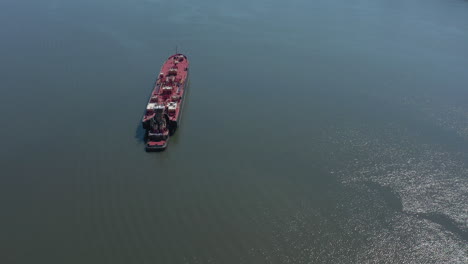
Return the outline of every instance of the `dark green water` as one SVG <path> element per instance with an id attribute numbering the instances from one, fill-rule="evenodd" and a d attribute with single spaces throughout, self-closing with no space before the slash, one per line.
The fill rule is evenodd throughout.
<path id="1" fill-rule="evenodd" d="M 468 2 L 460 0 L 264 1 L 159 1 L 155 0 L 117 1 L 0 0 L 0 264 L 35 263 L 468 263 L 468 60 Z M 145 153 L 140 122 L 153 82 L 164 60 L 173 53 L 176 44 L 191 60 L 191 83 L 181 127 L 164 153 Z"/>

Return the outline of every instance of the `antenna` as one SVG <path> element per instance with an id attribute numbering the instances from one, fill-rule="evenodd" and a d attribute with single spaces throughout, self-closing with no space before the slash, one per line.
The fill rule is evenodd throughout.
<path id="1" fill-rule="evenodd" d="M 176 54 L 178 54 L 178 48 L 176 44 Z"/>

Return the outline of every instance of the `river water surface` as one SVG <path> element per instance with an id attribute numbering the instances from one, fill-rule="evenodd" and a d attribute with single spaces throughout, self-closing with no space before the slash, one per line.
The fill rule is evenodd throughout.
<path id="1" fill-rule="evenodd" d="M 468 1 L 459 0 L 370 0 L 214 1 L 102 0 L 64 1 L 0 0 L 0 8 L 0 249 L 1 264 L 31 263 L 419 263 L 468 263 Z M 173 53 L 176 46 L 191 59 L 191 78 L 182 124 L 164 153 L 145 153 L 140 122 L 152 85 L 164 60 Z"/>

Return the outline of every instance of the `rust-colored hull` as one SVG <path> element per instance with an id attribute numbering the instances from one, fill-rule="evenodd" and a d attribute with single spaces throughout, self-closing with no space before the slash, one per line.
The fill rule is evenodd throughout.
<path id="1" fill-rule="evenodd" d="M 188 82 L 189 64 L 187 57 L 182 54 L 174 54 L 168 58 L 166 62 L 164 63 L 158 76 L 153 90 L 150 97 L 145 114 L 143 117 L 142 123 L 147 135 L 157 135 L 159 136 L 147 137 L 146 148 L 149 151 L 165 149 L 170 136 L 174 133 L 179 125 Z M 164 125 L 162 128 L 159 124 L 155 129 L 154 120 L 163 120 Z M 157 116 L 158 114 L 162 116 Z"/>

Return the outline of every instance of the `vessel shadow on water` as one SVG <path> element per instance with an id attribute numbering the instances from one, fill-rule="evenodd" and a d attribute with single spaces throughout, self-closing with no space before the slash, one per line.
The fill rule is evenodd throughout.
<path id="1" fill-rule="evenodd" d="M 145 135 L 144 139 L 146 144 L 146 151 L 161 151 L 167 148 L 169 139 L 176 131 L 179 126 L 188 83 L 189 63 L 187 57 L 182 54 L 178 53 L 169 57 L 163 65 L 156 81 L 143 117 L 142 125 L 145 130 Z"/>

